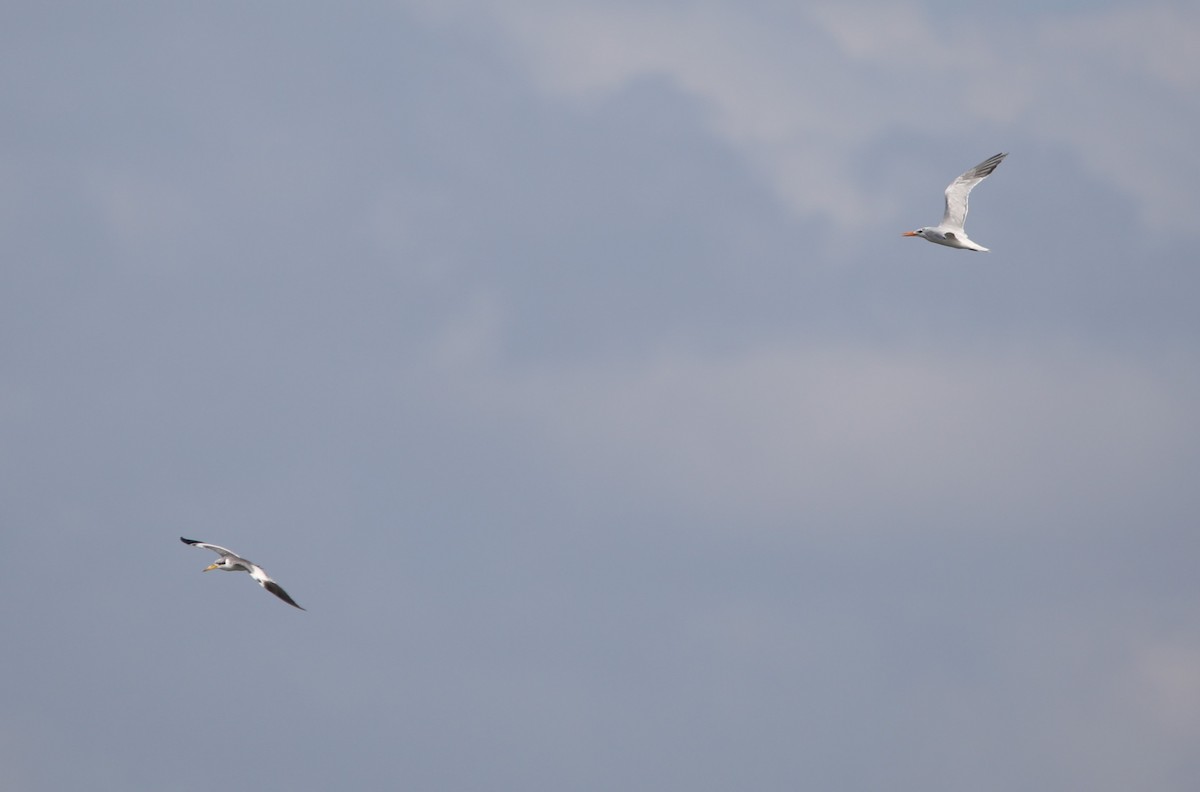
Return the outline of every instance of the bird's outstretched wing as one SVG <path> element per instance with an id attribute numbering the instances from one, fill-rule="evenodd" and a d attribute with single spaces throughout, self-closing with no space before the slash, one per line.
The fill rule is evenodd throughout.
<path id="1" fill-rule="evenodd" d="M 194 540 L 191 540 L 181 537 L 180 538 L 182 542 L 189 545 L 214 551 L 223 556 L 228 555 L 236 557 L 236 553 L 226 548 L 219 546 Z"/>
<path id="2" fill-rule="evenodd" d="M 264 588 L 285 602 L 301 610 L 307 610 L 296 603 L 287 593 L 283 588 L 273 581 L 270 580 L 262 584 Z"/>
<path id="3" fill-rule="evenodd" d="M 301 610 L 307 610 L 299 605 L 288 595 L 286 591 L 271 578 L 267 574 L 262 568 L 253 563 L 250 572 L 251 577 L 265 589 L 287 603 Z"/>
<path id="4" fill-rule="evenodd" d="M 964 226 L 968 210 L 968 198 L 971 191 L 977 184 L 990 175 L 1007 155 L 1007 153 L 1000 153 L 989 158 L 957 177 L 945 190 L 945 211 L 941 226 L 961 230 Z"/>

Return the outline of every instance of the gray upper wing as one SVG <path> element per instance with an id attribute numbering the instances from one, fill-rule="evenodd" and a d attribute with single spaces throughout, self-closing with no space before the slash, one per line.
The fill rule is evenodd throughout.
<path id="1" fill-rule="evenodd" d="M 214 551 L 221 555 L 228 555 L 237 557 L 235 552 L 220 546 L 180 537 L 181 541 L 186 544 L 197 547 Z"/>
<path id="2" fill-rule="evenodd" d="M 945 190 L 945 208 L 942 226 L 960 229 L 964 227 L 968 209 L 968 199 L 970 191 L 980 182 L 994 171 L 1008 153 L 999 153 L 980 163 L 957 177 Z"/>

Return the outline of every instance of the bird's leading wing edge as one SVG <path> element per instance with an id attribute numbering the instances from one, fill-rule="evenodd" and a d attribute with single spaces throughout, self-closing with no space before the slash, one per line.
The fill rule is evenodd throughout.
<path id="1" fill-rule="evenodd" d="M 222 555 L 237 555 L 232 551 L 226 548 L 216 545 L 180 537 L 182 542 L 191 546 L 198 547 L 216 552 Z"/>

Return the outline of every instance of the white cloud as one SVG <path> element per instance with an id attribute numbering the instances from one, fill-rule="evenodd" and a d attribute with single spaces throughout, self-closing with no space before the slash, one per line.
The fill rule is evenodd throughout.
<path id="1" fill-rule="evenodd" d="M 587 101 L 647 75 L 665 76 L 710 107 L 712 128 L 745 154 L 796 212 L 818 214 L 845 229 L 861 224 L 861 213 L 879 214 L 892 202 L 870 176 L 855 169 L 868 148 L 902 130 L 929 138 L 1032 139 L 1073 150 L 1101 178 L 1120 187 L 1138 199 L 1142 220 L 1154 228 L 1190 232 L 1200 204 L 1194 185 L 1200 171 L 1192 146 L 1200 120 L 1196 87 L 1200 56 L 1191 44 L 1200 37 L 1200 12 L 1170 5 L 1012 17 L 993 27 L 958 16 L 937 16 L 916 3 L 828 3 L 797 10 L 724 3 L 670 5 L 508 4 L 480 2 L 437 13 L 493 20 L 527 60 L 533 75 L 551 93 Z"/>

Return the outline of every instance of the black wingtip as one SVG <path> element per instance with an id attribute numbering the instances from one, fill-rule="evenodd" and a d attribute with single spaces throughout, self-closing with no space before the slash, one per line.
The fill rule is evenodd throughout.
<path id="1" fill-rule="evenodd" d="M 290 605 L 301 610 L 306 610 L 292 599 L 280 586 L 272 581 L 269 580 L 262 585 L 267 590 Z"/>
<path id="2" fill-rule="evenodd" d="M 193 545 L 198 544 L 198 540 L 190 540 L 183 537 L 180 537 L 181 542 L 189 545 Z"/>

